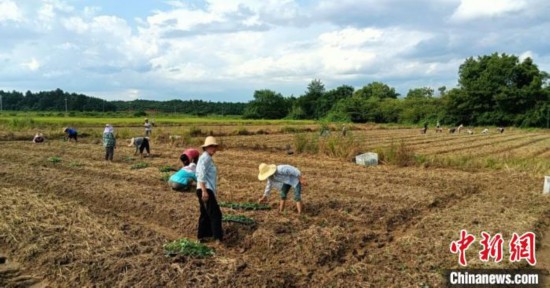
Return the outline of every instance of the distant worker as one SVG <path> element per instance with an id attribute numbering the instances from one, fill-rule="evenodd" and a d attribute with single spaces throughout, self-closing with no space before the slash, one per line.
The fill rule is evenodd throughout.
<path id="1" fill-rule="evenodd" d="M 67 134 L 66 140 L 71 141 L 71 139 L 74 139 L 75 142 L 78 142 L 77 137 L 78 134 L 76 130 L 72 128 L 65 127 L 64 129 L 63 127 L 63 132 Z"/>
<path id="2" fill-rule="evenodd" d="M 113 160 L 114 155 L 114 151 L 116 148 L 116 139 L 114 135 L 114 130 L 111 124 L 106 124 L 103 134 L 103 144 L 105 148 L 105 160 L 108 161 L 112 162 Z"/>
<path id="3" fill-rule="evenodd" d="M 456 130 L 459 134 L 460 133 L 464 126 L 462 125 L 464 124 L 460 124 L 457 128 Z"/>
<path id="4" fill-rule="evenodd" d="M 343 125 L 342 130 L 342 136 L 346 136 L 347 134 L 347 130 L 348 130 L 346 125 Z"/>
<path id="5" fill-rule="evenodd" d="M 131 138 L 130 142 L 129 147 L 134 146 L 135 146 L 135 150 L 134 155 L 135 155 L 139 152 L 141 157 L 143 158 L 143 151 L 146 150 L 147 154 L 146 156 L 150 156 L 150 152 L 149 137 L 133 137 L 135 138 Z"/>
<path id="6" fill-rule="evenodd" d="M 504 132 L 504 128 L 502 127 L 498 127 L 497 130 L 499 133 L 503 133 Z"/>
<path id="7" fill-rule="evenodd" d="M 290 165 L 278 165 L 261 163 L 259 166 L 259 172 L 258 179 L 261 181 L 267 180 L 267 184 L 265 188 L 263 196 L 257 201 L 260 203 L 267 203 L 270 195 L 272 187 L 280 191 L 280 198 L 279 211 L 282 212 L 286 203 L 287 195 L 292 186 L 294 190 L 294 198 L 298 214 L 302 214 L 303 206 L 301 195 L 302 186 L 307 186 L 301 172 L 297 168 Z"/>
<path id="8" fill-rule="evenodd" d="M 148 137 L 151 135 L 152 129 L 152 125 L 146 117 L 145 120 L 144 124 L 145 130 L 145 136 Z"/>
<path id="9" fill-rule="evenodd" d="M 45 140 L 45 138 L 42 133 L 36 133 L 34 137 L 32 141 L 34 142 L 32 143 L 43 143 Z"/>
<path id="10" fill-rule="evenodd" d="M 482 130 L 481 134 L 488 134 L 489 132 L 490 131 L 486 128 L 483 130 Z"/>
<path id="11" fill-rule="evenodd" d="M 421 130 L 421 134 L 426 134 L 428 127 L 428 123 L 426 122 L 425 121 L 424 126 Z"/>

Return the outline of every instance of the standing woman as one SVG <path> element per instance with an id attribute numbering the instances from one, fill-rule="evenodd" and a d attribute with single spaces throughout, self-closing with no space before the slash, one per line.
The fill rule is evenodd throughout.
<path id="1" fill-rule="evenodd" d="M 106 124 L 103 135 L 103 142 L 105 149 L 105 160 L 108 161 L 113 161 L 114 151 L 116 147 L 116 139 L 114 135 L 114 131 L 113 127 L 109 124 Z"/>
<path id="2" fill-rule="evenodd" d="M 203 150 L 204 151 L 200 157 L 196 168 L 197 184 L 197 195 L 200 206 L 200 214 L 198 226 L 198 234 L 197 234 L 199 241 L 204 242 L 207 240 L 206 238 L 212 237 L 219 242 L 223 241 L 222 220 L 222 214 L 216 199 L 217 173 L 217 169 L 213 161 L 212 156 L 216 153 L 218 145 L 214 137 L 208 136 L 202 146 Z"/>
<path id="3" fill-rule="evenodd" d="M 148 137 L 150 136 L 152 131 L 152 126 L 150 122 L 149 124 L 149 121 L 146 117 L 145 119 L 144 125 L 145 129 L 145 136 Z"/>

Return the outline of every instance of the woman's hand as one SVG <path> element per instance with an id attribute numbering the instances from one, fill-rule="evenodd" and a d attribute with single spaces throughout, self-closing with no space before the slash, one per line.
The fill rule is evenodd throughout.
<path id="1" fill-rule="evenodd" d="M 203 201 L 206 201 L 204 202 L 208 201 L 209 197 L 209 196 L 206 190 L 202 190 L 202 197 L 201 197 Z"/>
<path id="2" fill-rule="evenodd" d="M 263 196 L 258 200 L 258 204 L 267 203 L 268 201 L 267 197 L 265 195 Z"/>
<path id="3" fill-rule="evenodd" d="M 301 185 L 305 187 L 306 186 L 308 185 L 304 178 L 301 176 L 300 175 L 299 181 Z"/>

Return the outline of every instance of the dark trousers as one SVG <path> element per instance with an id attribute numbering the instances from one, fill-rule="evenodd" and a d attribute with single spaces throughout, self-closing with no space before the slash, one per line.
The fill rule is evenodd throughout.
<path id="1" fill-rule="evenodd" d="M 142 154 L 144 150 L 145 149 L 149 155 L 150 153 L 149 140 L 145 138 L 144 138 L 142 142 L 142 143 L 139 148 L 140 154 Z"/>
<path id="2" fill-rule="evenodd" d="M 114 146 L 110 147 L 105 147 L 105 160 L 111 160 L 111 161 L 113 160 L 114 152 Z"/>
<path id="3" fill-rule="evenodd" d="M 196 193 L 199 200 L 200 208 L 200 214 L 198 226 L 198 233 L 197 235 L 198 239 L 201 239 L 209 237 L 213 237 L 213 238 L 221 241 L 223 239 L 222 220 L 222 215 L 221 211 L 214 194 L 210 189 L 206 189 L 209 196 L 208 201 L 204 202 L 202 199 L 202 190 L 198 188 Z"/>

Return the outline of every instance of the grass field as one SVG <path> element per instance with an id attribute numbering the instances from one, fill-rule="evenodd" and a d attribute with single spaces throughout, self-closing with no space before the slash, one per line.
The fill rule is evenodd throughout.
<path id="1" fill-rule="evenodd" d="M 550 131 L 509 129 L 499 135 L 492 129 L 490 135 L 437 134 L 430 130 L 424 136 L 416 129 L 370 125 L 352 125 L 347 136 L 341 136 L 336 123 L 330 136 L 319 137 L 319 126 L 314 123 L 264 123 L 215 125 L 204 122 L 193 126 L 199 133 L 172 147 L 166 135 L 189 133 L 190 125 L 154 127 L 152 141 L 153 157 L 142 160 L 133 156 L 133 149 L 122 145 L 115 150 L 115 163 L 105 163 L 100 141 L 101 127 L 90 127 L 78 144 L 61 141 L 58 134 L 49 137 L 46 143 L 37 145 L 30 142 L 33 129 L 23 129 L 17 132 L 3 130 L 0 143 L 0 252 L 12 261 L 9 269 L 0 267 L 0 287 L 21 284 L 50 286 L 200 287 L 443 287 L 443 270 L 458 267 L 457 256 L 449 251 L 450 242 L 457 240 L 462 228 L 480 239 L 480 232 L 500 233 L 507 242 L 513 233 L 535 232 L 537 236 L 538 269 L 550 269 L 548 251 L 544 244 L 550 222 L 550 199 L 542 195 L 543 175 L 550 175 Z M 166 257 L 162 245 L 181 238 L 196 239 L 198 208 L 195 193 L 175 193 L 168 188 L 159 169 L 166 166 L 179 167 L 178 154 L 187 146 L 197 147 L 211 131 L 225 147 L 214 156 L 219 172 L 219 202 L 253 202 L 261 196 L 265 183 L 256 179 L 260 162 L 292 164 L 301 169 L 309 184 L 303 191 L 305 213 L 299 217 L 291 204 L 283 214 L 277 212 L 277 193 L 271 197 L 271 210 L 237 210 L 222 208 L 224 214 L 239 214 L 255 220 L 256 226 L 224 221 L 223 227 L 227 237 L 225 246 L 216 248 L 214 256 L 206 258 Z M 467 253 L 469 268 L 515 268 L 528 266 L 525 261 L 509 263 L 506 243 L 502 263 L 482 263 L 477 256 L 479 241 Z M 370 167 L 359 166 L 350 161 L 356 152 L 378 151 L 383 163 Z M 139 127 L 114 128 L 125 136 L 143 133 Z M 149 165 L 142 169 L 130 169 L 141 160 Z"/>

